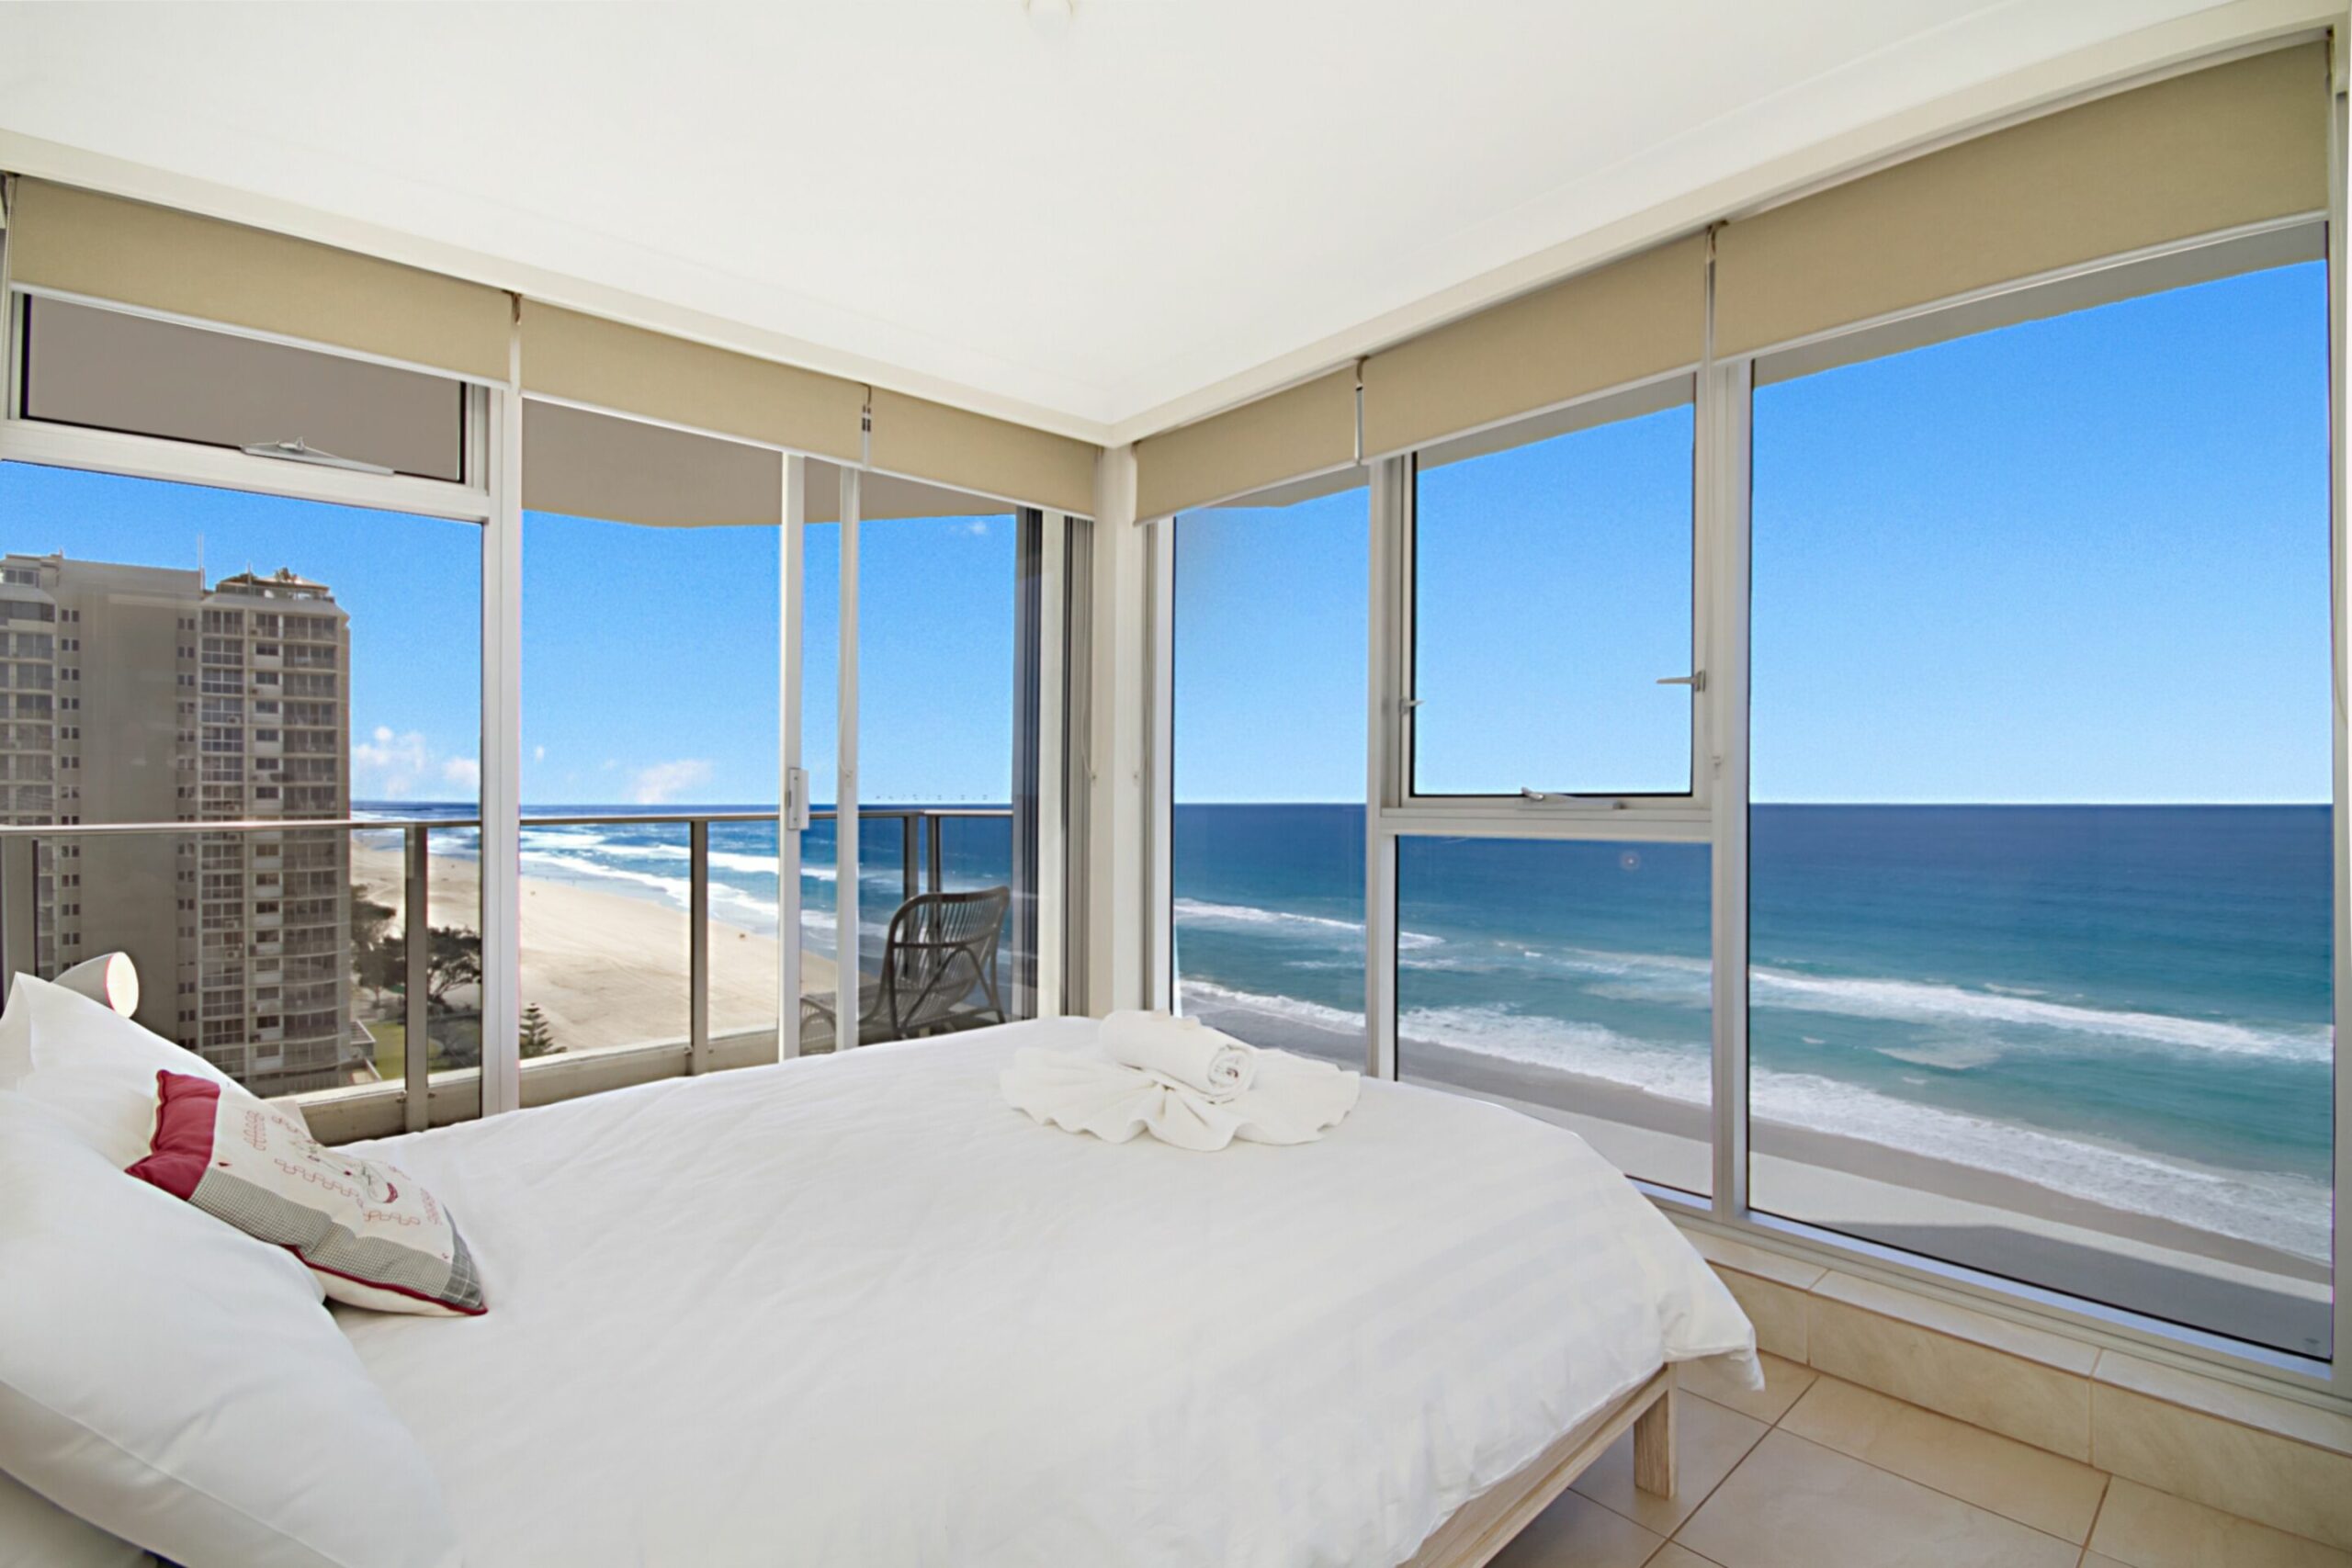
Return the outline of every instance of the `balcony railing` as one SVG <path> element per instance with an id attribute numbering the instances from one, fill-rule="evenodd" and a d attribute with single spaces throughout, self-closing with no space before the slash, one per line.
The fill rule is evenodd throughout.
<path id="1" fill-rule="evenodd" d="M 224 836 L 260 835 L 263 843 L 282 839 L 290 829 L 399 836 L 401 848 L 401 939 L 405 971 L 390 988 L 400 998 L 400 1013 L 377 1023 L 399 1023 L 402 1035 L 401 1080 L 295 1093 L 318 1135 L 330 1142 L 380 1135 L 472 1115 L 479 1111 L 479 1068 L 432 1068 L 436 1027 L 480 1017 L 440 1010 L 430 990 L 432 834 L 479 832 L 479 818 L 341 818 L 0 826 L 0 958 L 8 974 L 37 969 L 41 897 L 35 881 L 38 849 L 51 840 L 92 840 L 148 835 L 204 840 L 206 863 Z M 714 826 L 778 824 L 776 813 L 537 815 L 521 818 L 521 829 L 683 828 L 687 835 L 687 1029 L 684 1035 L 550 1055 L 523 1062 L 525 1104 L 539 1104 L 639 1082 L 775 1059 L 775 1029 L 737 1030 L 715 1038 L 711 1027 L 710 832 Z M 330 931 L 282 931 L 285 919 L 209 908 L 199 913 L 204 972 L 243 975 L 248 963 L 277 970 L 284 953 L 331 954 L 337 968 L 356 968 L 354 953 Z M 945 889 L 945 828 L 956 819 L 1012 818 L 1012 807 L 881 807 L 859 811 L 868 844 L 885 843 L 889 823 L 897 824 L 903 898 Z M 206 1021 L 241 1013 L 206 995 L 198 1010 Z M 845 930 L 841 960 L 857 964 L 858 932 Z M 361 1044 L 372 1038 L 355 1010 L 345 1034 Z M 107 951 L 106 931 L 86 931 L 92 953 Z M 288 917 L 331 900 L 288 901 Z M 150 979 L 157 997 L 170 994 L 164 976 Z M 836 811 L 816 810 L 812 821 L 833 822 Z M 800 932 L 778 930 L 778 942 L 800 941 Z M 233 946 L 221 942 L 232 931 L 243 939 Z"/>

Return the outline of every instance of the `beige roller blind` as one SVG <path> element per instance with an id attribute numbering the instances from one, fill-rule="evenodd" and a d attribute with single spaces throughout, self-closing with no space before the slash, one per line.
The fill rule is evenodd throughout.
<path id="1" fill-rule="evenodd" d="M 982 517 L 1006 515 L 1012 508 L 1005 502 L 884 474 L 868 472 L 863 476 L 860 496 L 860 520 L 874 522 L 937 517 Z M 805 521 L 815 525 L 840 522 L 840 468 L 813 460 L 807 465 L 804 475 Z"/>
<path id="2" fill-rule="evenodd" d="M 1725 226 L 1717 237 L 1715 353 L 1742 354 L 1976 290 L 2177 241 L 2324 209 L 2326 206 L 2328 70 L 2324 46 L 2312 42 L 2247 58 L 2133 89 L 1968 141 Z"/>
<path id="3" fill-rule="evenodd" d="M 1094 473 L 1099 449 L 1093 445 L 876 388 L 873 390 L 870 464 L 876 468 L 984 495 L 1080 514 L 1092 513 Z"/>
<path id="4" fill-rule="evenodd" d="M 1383 456 L 1699 363 L 1704 352 L 1704 238 L 1696 234 L 1504 303 L 1369 357 L 1363 366 L 1363 450 L 1368 457 Z"/>
<path id="5" fill-rule="evenodd" d="M 1144 439 L 1136 444 L 1138 516 L 1158 517 L 1248 494 L 1287 481 L 1351 466 L 1357 457 L 1357 371 L 1352 366 L 1205 420 Z"/>
<path id="6" fill-rule="evenodd" d="M 661 526 L 779 525 L 782 518 L 783 455 L 774 450 L 526 398 L 524 407 L 523 503 L 526 510 L 613 522 Z"/>
<path id="7" fill-rule="evenodd" d="M 865 389 L 860 384 L 527 300 L 523 307 L 523 382 L 527 392 L 854 462 L 859 457 Z"/>
<path id="8" fill-rule="evenodd" d="M 20 181 L 9 222 L 10 270 L 16 283 L 500 381 L 507 378 L 511 310 L 509 296 L 500 290 L 273 232 L 29 178 Z"/>

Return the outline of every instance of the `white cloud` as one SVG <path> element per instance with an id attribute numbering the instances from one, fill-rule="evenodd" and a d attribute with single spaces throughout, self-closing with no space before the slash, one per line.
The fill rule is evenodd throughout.
<path id="1" fill-rule="evenodd" d="M 431 748 L 421 731 L 397 733 L 388 726 L 378 726 L 368 739 L 355 741 L 352 749 L 353 791 L 357 795 L 396 799 L 407 797 L 426 773 Z"/>
<path id="2" fill-rule="evenodd" d="M 545 745 L 534 746 L 533 752 L 533 761 L 544 761 L 547 753 Z"/>
<path id="3" fill-rule="evenodd" d="M 976 537 L 986 536 L 989 531 L 989 525 L 987 519 L 977 518 L 952 525 L 952 531 Z"/>
<path id="4" fill-rule="evenodd" d="M 654 764 L 633 772 L 630 778 L 631 800 L 639 805 L 669 804 L 679 792 L 706 782 L 711 774 L 711 763 L 701 760 L 681 760 Z"/>
<path id="5" fill-rule="evenodd" d="M 397 731 L 388 726 L 378 726 L 364 739 L 355 740 L 351 750 L 352 794 L 359 799 L 409 799 L 438 784 L 471 793 L 479 788 L 479 762 L 475 758 L 442 757 L 421 730 Z"/>

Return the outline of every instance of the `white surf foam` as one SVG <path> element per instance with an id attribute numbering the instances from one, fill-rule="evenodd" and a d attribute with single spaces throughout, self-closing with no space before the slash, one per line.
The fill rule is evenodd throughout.
<path id="1" fill-rule="evenodd" d="M 1365 929 L 1362 922 L 1250 906 L 1232 905 L 1180 897 L 1172 902 L 1173 916 L 1180 925 L 1238 927 L 1261 931 L 1272 934 L 1323 941 L 1348 940 L 1361 945 Z M 1442 944 L 1442 939 L 1432 935 L 1408 931 L 1397 934 L 1399 951 L 1425 949 Z"/>
<path id="2" fill-rule="evenodd" d="M 1850 1137 L 1984 1171 L 2007 1175 L 2075 1197 L 2325 1260 L 2330 1254 L 2330 1196 L 2324 1184 L 2282 1173 L 2223 1169 L 2080 1135 L 2070 1135 L 1914 1102 L 1824 1077 L 1757 1068 L 1750 1075 L 1750 1110 L 1758 1121 Z M 1681 1046 L 1635 1040 L 1601 1026 L 1524 1015 L 1501 1007 L 1417 1009 L 1400 1015 L 1397 1027 L 1408 1064 L 1414 1041 L 1599 1080 L 1692 1104 L 1706 1105 L 1712 1095 L 1711 1067 L 1703 1043 Z M 1362 1013 L 1184 980 L 1187 1009 L 1246 1010 L 1309 1028 L 1361 1034 Z"/>

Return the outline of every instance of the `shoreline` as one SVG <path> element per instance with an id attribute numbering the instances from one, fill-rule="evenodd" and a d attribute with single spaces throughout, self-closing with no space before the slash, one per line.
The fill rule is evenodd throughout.
<path id="1" fill-rule="evenodd" d="M 2198 1326 L 2290 1347 L 2324 1344 L 2332 1318 L 2330 1267 L 2280 1248 L 2070 1194 L 2002 1171 L 1962 1165 L 1853 1136 L 1758 1121 L 1750 1174 L 1782 1215 L 1811 1225 Z M 1399 1042 L 1404 1081 L 1471 1094 L 1576 1131 L 1613 1164 L 1661 1185 L 1703 1194 L 1712 1182 L 1707 1108 L 1617 1083 L 1470 1052 L 1405 1035 Z M 1362 1068 L 1362 1036 L 1219 999 L 1185 1010 L 1255 1042 Z"/>
<path id="2" fill-rule="evenodd" d="M 688 914 L 665 900 L 529 874 L 522 878 L 522 1001 L 539 1006 L 561 1051 L 578 1053 L 684 1037 L 688 1032 Z M 709 922 L 709 1025 L 714 1035 L 775 1027 L 776 938 L 713 918 Z M 479 931 L 480 864 L 469 857 L 433 855 L 428 863 L 429 924 Z M 393 908 L 395 922 L 404 915 L 403 863 L 400 851 L 354 844 L 350 877 L 370 899 Z M 804 992 L 831 992 L 835 981 L 831 958 L 804 948 L 801 962 Z"/>

